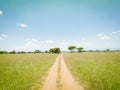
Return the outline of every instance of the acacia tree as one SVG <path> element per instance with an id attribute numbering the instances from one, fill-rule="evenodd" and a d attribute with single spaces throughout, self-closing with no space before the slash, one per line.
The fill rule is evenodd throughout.
<path id="1" fill-rule="evenodd" d="M 83 47 L 79 47 L 77 48 L 78 52 L 82 52 L 82 51 L 84 48 Z"/>
<path id="2" fill-rule="evenodd" d="M 70 50 L 71 54 L 76 48 L 76 46 L 70 46 L 69 45 L 68 50 Z"/>

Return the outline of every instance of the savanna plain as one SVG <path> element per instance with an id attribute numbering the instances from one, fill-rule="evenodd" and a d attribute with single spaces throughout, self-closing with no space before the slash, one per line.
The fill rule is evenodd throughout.
<path id="1" fill-rule="evenodd" d="M 49 54 L 2 54 L 4 55 L 0 55 L 0 90 L 32 90 L 30 89 L 34 90 L 38 90 L 42 85 L 43 80 L 44 82 L 45 77 L 47 74 L 47 72 L 50 67 L 54 62 L 55 58 L 56 60 L 57 55 Z"/>
<path id="2" fill-rule="evenodd" d="M 77 82 L 84 87 L 84 90 L 120 90 L 120 52 L 84 52 L 80 53 L 62 53 L 64 59 L 66 64 L 75 80 Z M 58 55 L 59 54 L 54 54 L 48 53 L 46 54 L 40 53 L 38 54 L 0 54 L 0 90 L 38 90 L 42 87 L 48 72 L 50 68 L 54 63 Z"/>
<path id="3" fill-rule="evenodd" d="M 64 54 L 64 57 L 67 64 L 76 80 L 80 82 L 79 83 L 83 84 L 83 85 L 85 89 L 86 90 L 120 90 L 120 52 L 105 52 L 107 53 L 101 52 L 89 52 L 87 53 L 80 53 Z"/>

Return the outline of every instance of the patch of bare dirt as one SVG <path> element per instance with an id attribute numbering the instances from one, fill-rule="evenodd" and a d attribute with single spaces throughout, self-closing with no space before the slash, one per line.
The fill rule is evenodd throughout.
<path id="1" fill-rule="evenodd" d="M 57 90 L 57 86 L 56 82 L 57 76 L 58 67 L 60 55 L 59 55 L 55 61 L 48 74 L 48 77 L 47 77 L 43 86 L 42 90 Z"/>
<path id="2" fill-rule="evenodd" d="M 63 58 L 62 54 L 58 55 L 58 56 L 55 62 L 51 68 L 48 74 L 48 77 L 47 77 L 43 87 L 42 90 L 58 90 L 59 88 L 57 86 L 57 77 L 60 76 L 60 82 L 61 86 L 60 90 L 84 90 L 82 86 L 81 86 L 76 82 L 72 76 L 72 75 L 69 70 L 65 63 L 64 59 Z M 58 74 L 58 69 L 60 69 L 59 73 Z"/>
<path id="3" fill-rule="evenodd" d="M 83 87 L 78 84 L 74 79 L 72 76 L 72 75 L 69 70 L 65 63 L 62 55 L 61 56 L 61 60 L 60 58 L 61 62 L 61 80 L 62 86 L 62 90 L 83 90 Z"/>

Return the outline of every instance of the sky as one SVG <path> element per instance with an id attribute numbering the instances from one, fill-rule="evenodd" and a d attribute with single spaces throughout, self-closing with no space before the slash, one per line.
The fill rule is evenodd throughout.
<path id="1" fill-rule="evenodd" d="M 0 0 L 0 50 L 5 50 L 9 51 L 13 50 L 20 51 L 32 51 L 38 49 L 42 51 L 49 50 L 50 48 L 57 47 L 61 48 L 64 51 L 68 50 L 68 46 L 73 45 L 77 47 L 84 47 L 85 50 L 96 49 L 120 49 L 120 0 Z"/>

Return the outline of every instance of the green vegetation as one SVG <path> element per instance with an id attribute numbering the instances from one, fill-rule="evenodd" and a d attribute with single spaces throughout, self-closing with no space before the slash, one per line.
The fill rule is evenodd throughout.
<path id="1" fill-rule="evenodd" d="M 70 46 L 69 45 L 68 50 L 70 50 L 71 54 L 76 48 L 76 46 Z"/>
<path id="2" fill-rule="evenodd" d="M 94 52 L 96 53 L 92 52 L 87 52 L 85 53 L 75 53 L 67 54 L 69 53 L 64 54 L 64 56 L 65 60 L 73 75 L 79 82 L 83 84 L 84 87 L 85 85 L 85 90 L 120 90 L 120 52 L 105 52 L 107 53 L 101 52 Z"/>
<path id="3" fill-rule="evenodd" d="M 10 54 L 15 54 L 17 52 L 14 50 L 10 52 L 8 53 Z"/>
<path id="4" fill-rule="evenodd" d="M 60 53 L 61 52 L 60 48 L 52 48 L 48 51 L 51 53 Z"/>
<path id="5" fill-rule="evenodd" d="M 54 62 L 54 59 L 55 61 L 57 55 L 49 54 L 1 54 L 0 57 L 0 90 L 32 90 L 30 89 L 34 90 L 38 90 L 42 85 L 42 83 L 45 77 L 46 74 L 47 76 L 47 72 L 50 67 Z"/>
<path id="6" fill-rule="evenodd" d="M 82 52 L 84 48 L 83 47 L 79 47 L 77 48 L 78 52 Z"/>
<path id="7" fill-rule="evenodd" d="M 34 53 L 41 53 L 41 51 L 39 50 L 35 50 Z"/>
<path id="8" fill-rule="evenodd" d="M 0 54 L 7 54 L 9 52 L 5 51 L 0 51 Z"/>

